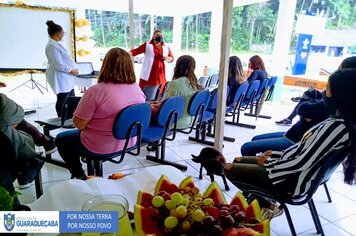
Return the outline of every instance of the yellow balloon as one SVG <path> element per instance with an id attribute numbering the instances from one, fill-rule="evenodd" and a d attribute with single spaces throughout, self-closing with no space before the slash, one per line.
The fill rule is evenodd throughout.
<path id="1" fill-rule="evenodd" d="M 76 27 L 82 27 L 83 25 L 83 21 L 80 19 L 78 19 L 75 23 Z"/>
<path id="2" fill-rule="evenodd" d="M 85 42 L 86 42 L 90 39 L 89 38 L 88 36 L 85 36 L 81 37 L 81 40 Z"/>
<path id="3" fill-rule="evenodd" d="M 81 49 L 77 51 L 77 54 L 80 56 L 85 56 L 86 55 L 86 51 L 82 49 Z"/>
<path id="4" fill-rule="evenodd" d="M 15 4 L 16 6 L 20 6 L 24 5 L 24 2 L 22 1 L 16 1 Z"/>
<path id="5" fill-rule="evenodd" d="M 83 26 L 89 26 L 89 20 L 87 19 L 83 19 Z"/>

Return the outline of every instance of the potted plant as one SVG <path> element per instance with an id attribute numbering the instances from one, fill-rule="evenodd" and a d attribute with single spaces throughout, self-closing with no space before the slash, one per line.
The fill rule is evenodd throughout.
<path id="1" fill-rule="evenodd" d="M 0 211 L 31 211 L 31 210 L 28 206 L 19 204 L 15 204 L 15 198 L 22 193 L 16 191 L 12 194 L 11 195 L 6 189 L 1 186 L 0 187 Z"/>

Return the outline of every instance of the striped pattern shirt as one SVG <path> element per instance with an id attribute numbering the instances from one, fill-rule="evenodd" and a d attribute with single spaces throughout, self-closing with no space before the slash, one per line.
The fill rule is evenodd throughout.
<path id="1" fill-rule="evenodd" d="M 337 150 L 349 144 L 350 140 L 350 136 L 344 120 L 339 118 L 330 118 L 313 127 L 306 132 L 300 142 L 281 152 L 273 152 L 273 158 L 268 158 L 265 162 L 265 166 L 269 177 L 274 185 L 284 189 L 289 192 L 294 196 L 301 195 L 305 193 L 311 185 L 311 182 L 315 177 L 323 160 L 328 154 L 334 150 Z"/>

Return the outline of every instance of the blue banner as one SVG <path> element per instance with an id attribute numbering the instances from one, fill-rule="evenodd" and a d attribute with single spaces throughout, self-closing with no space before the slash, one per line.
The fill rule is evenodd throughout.
<path id="1" fill-rule="evenodd" d="M 93 232 L 100 232 L 104 233 L 109 232 L 118 232 L 118 224 L 119 220 L 118 211 L 86 211 L 88 212 L 82 211 L 60 211 L 59 219 L 60 225 L 59 229 L 60 233 L 70 233 Z"/>
<path id="2" fill-rule="evenodd" d="M 299 34 L 298 40 L 295 57 L 293 72 L 294 75 L 304 75 L 306 70 L 308 57 L 310 52 L 311 43 L 312 39 L 312 35 L 304 34 Z"/>

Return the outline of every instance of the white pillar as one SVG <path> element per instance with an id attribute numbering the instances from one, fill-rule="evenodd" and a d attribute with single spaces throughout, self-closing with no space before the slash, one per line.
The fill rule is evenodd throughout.
<path id="1" fill-rule="evenodd" d="M 223 14 L 223 1 L 217 0 L 215 6 L 212 10 L 211 21 L 210 31 L 209 46 L 209 61 L 210 65 L 207 66 L 217 69 L 219 65 L 220 51 L 221 45 L 221 34 L 222 30 Z"/>
<path id="2" fill-rule="evenodd" d="M 133 49 L 134 47 L 134 7 L 133 0 L 129 0 L 129 27 L 130 43 L 130 49 Z"/>
<path id="3" fill-rule="evenodd" d="M 294 18 L 296 6 L 296 0 L 279 0 L 279 7 L 277 20 L 276 27 L 276 33 L 275 37 L 271 68 L 269 72 L 271 76 L 279 76 L 276 84 L 275 91 L 276 97 L 281 91 L 284 77 L 286 69 L 286 67 L 289 63 L 289 59 L 288 55 L 290 46 Z"/>
<path id="4" fill-rule="evenodd" d="M 177 56 L 175 55 L 179 55 L 181 54 L 181 50 L 182 28 L 182 16 L 180 15 L 176 15 L 174 16 L 173 25 L 173 40 L 171 48 L 176 58 Z"/>
<path id="5" fill-rule="evenodd" d="M 233 0 L 223 0 L 223 9 L 221 12 L 223 17 L 220 28 L 221 29 L 220 38 L 221 44 L 220 63 L 219 69 L 218 104 L 219 104 L 217 108 L 215 130 L 215 143 L 214 147 L 220 151 L 222 151 L 223 146 L 224 128 L 225 124 L 226 98 L 226 92 L 228 76 L 228 64 L 230 53 L 231 42 L 232 26 L 232 16 Z"/>

